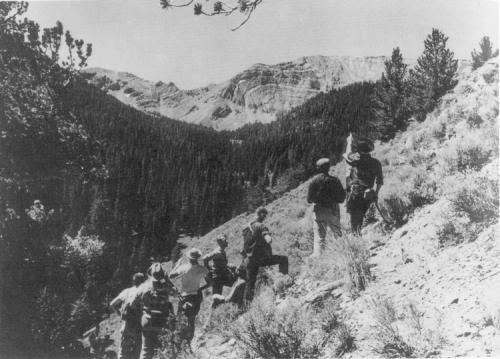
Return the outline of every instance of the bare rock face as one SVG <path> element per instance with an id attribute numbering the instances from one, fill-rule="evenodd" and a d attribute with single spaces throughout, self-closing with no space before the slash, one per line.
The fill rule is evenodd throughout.
<path id="1" fill-rule="evenodd" d="M 223 83 L 192 90 L 181 90 L 174 84 L 161 82 L 153 83 L 128 73 L 95 68 L 87 69 L 89 81 L 125 103 L 144 111 L 157 113 L 186 122 L 200 124 L 220 130 L 232 130 L 252 122 L 268 123 L 275 119 L 277 113 L 288 110 L 303 103 L 320 92 L 324 92 L 360 81 L 375 81 L 379 79 L 384 69 L 385 57 L 367 57 L 363 58 L 314 56 L 274 65 L 256 64 Z"/>

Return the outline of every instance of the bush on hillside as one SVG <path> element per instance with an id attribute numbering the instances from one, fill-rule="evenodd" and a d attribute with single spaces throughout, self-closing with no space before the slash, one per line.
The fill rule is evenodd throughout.
<path id="1" fill-rule="evenodd" d="M 450 175 L 459 172 L 465 172 L 471 170 L 478 171 L 492 159 L 498 152 L 498 140 L 491 128 L 477 129 L 471 128 L 467 121 L 465 121 L 454 128 L 454 133 L 455 137 L 450 141 L 449 146 L 443 148 L 437 152 L 437 159 L 440 164 L 442 175 Z"/>
<path id="2" fill-rule="evenodd" d="M 413 212 L 418 208 L 428 204 L 432 203 L 437 199 L 436 194 L 438 187 L 437 181 L 433 175 L 427 171 L 427 168 L 422 165 L 415 167 L 416 166 L 406 165 L 397 166 L 393 168 L 387 177 L 389 178 L 381 191 L 380 202 L 381 206 L 392 220 L 395 226 L 399 227 L 406 223 Z"/>
<path id="3" fill-rule="evenodd" d="M 333 303 L 329 303 L 319 308 L 303 307 L 297 302 L 290 301 L 286 306 L 278 307 L 274 304 L 274 299 L 268 295 L 264 295 L 255 299 L 247 313 L 231 324 L 230 329 L 234 337 L 245 351 L 251 356 L 266 358 L 286 359 L 293 358 L 317 358 L 323 355 L 329 343 L 336 345 L 335 352 L 343 352 L 352 351 L 354 344 L 354 340 L 348 329 L 339 322 L 332 307 Z"/>
<path id="4" fill-rule="evenodd" d="M 366 289 L 368 283 L 371 279 L 371 274 L 368 261 L 370 256 L 366 238 L 359 236 L 349 235 L 345 235 L 334 243 L 334 249 L 337 254 L 337 258 L 339 258 L 340 270 L 343 274 L 347 285 L 351 293 L 356 294 Z"/>
<path id="5" fill-rule="evenodd" d="M 456 245 L 461 243 L 465 241 L 466 233 L 467 233 L 466 229 L 457 225 L 455 219 L 449 218 L 444 224 L 437 232 L 438 242 L 439 247 L 444 247 L 448 245 Z"/>
<path id="6" fill-rule="evenodd" d="M 425 329 L 423 321 L 423 313 L 412 303 L 407 304 L 402 311 L 398 311 L 392 301 L 388 298 L 377 297 L 372 304 L 372 308 L 374 312 L 376 323 L 376 339 L 378 344 L 374 351 L 384 357 L 393 358 L 407 357 L 410 358 L 427 357 L 439 355 L 439 350 L 445 341 L 440 334 L 440 321 L 438 317 L 436 329 Z"/>
<path id="7" fill-rule="evenodd" d="M 487 223 L 498 218 L 499 210 L 499 194 L 498 181 L 487 177 L 474 175 L 465 175 L 460 177 L 458 182 L 451 195 L 451 200 L 454 210 L 460 214 L 465 214 L 473 223 Z"/>

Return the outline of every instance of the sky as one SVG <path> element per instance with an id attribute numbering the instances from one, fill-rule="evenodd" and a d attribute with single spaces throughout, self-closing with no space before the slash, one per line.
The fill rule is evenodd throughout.
<path id="1" fill-rule="evenodd" d="M 53 26 L 58 19 L 77 38 L 82 38 L 93 44 L 93 54 L 89 60 L 89 66 L 129 72 L 152 81 L 174 82 L 179 88 L 190 89 L 224 81 L 256 63 L 273 64 L 313 55 L 344 56 L 390 56 L 393 48 L 399 45 L 404 57 L 415 59 L 422 53 L 424 39 L 435 26 L 449 37 L 448 45 L 454 52 L 456 57 L 467 59 L 482 37 L 488 35 L 497 48 L 499 41 L 499 0 L 264 0 L 246 24 L 237 31 L 230 31 L 244 19 L 240 15 L 207 17 L 193 15 L 192 7 L 165 11 L 161 8 L 158 0 L 82 0 L 77 1 L 31 1 L 27 16 L 36 21 L 43 27 Z"/>

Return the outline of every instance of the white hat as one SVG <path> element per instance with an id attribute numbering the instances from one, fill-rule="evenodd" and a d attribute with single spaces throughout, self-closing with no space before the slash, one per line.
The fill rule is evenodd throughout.
<path id="1" fill-rule="evenodd" d="M 316 163 L 316 165 L 318 168 L 328 164 L 330 164 L 330 160 L 327 158 L 323 158 L 319 159 Z"/>

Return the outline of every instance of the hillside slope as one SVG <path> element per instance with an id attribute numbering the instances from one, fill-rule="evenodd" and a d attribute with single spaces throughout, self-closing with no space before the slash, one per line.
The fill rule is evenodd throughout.
<path id="1" fill-rule="evenodd" d="M 500 305 L 497 298 L 500 288 L 500 246 L 498 225 L 498 59 L 493 59 L 474 72 L 469 66 L 461 70 L 458 84 L 452 93 L 445 96 L 436 110 L 422 123 L 413 123 L 407 132 L 400 134 L 390 143 L 377 145 L 374 155 L 382 161 L 387 180 L 380 197 L 382 208 L 400 225 L 397 230 L 386 232 L 378 222 L 363 229 L 363 239 L 371 252 L 369 263 L 373 279 L 364 291 L 353 293 L 346 287 L 340 291 L 334 291 L 340 308 L 339 313 L 354 333 L 356 349 L 347 356 L 475 356 L 500 355 Z M 311 252 L 311 213 L 305 201 L 307 182 L 267 206 L 271 213 L 267 221 L 274 238 L 273 246 L 277 252 L 289 253 L 294 280 L 277 301 L 303 300 L 336 278 L 311 276 L 314 265 L 336 265 L 331 258 L 325 257 L 312 264 L 306 258 Z M 232 261 L 239 263 L 238 253 L 241 248 L 241 228 L 252 219 L 253 214 L 244 214 L 235 218 L 201 238 L 184 240 L 188 246 L 197 246 L 204 251 L 213 247 L 215 237 L 221 233 L 227 234 L 230 241 L 228 252 Z M 236 340 L 221 339 L 217 333 L 199 330 L 199 357 L 237 358 L 243 351 Z M 331 170 L 344 179 L 346 166 L 342 163 Z M 342 212 L 343 227 L 347 227 L 346 213 Z M 325 359 L 334 355 L 327 348 L 324 353 Z M 244 314 L 238 321 L 246 321 Z"/>
<path id="2" fill-rule="evenodd" d="M 121 101 L 142 110 L 161 114 L 171 118 L 214 128 L 218 130 L 233 130 L 246 124 L 256 122 L 269 123 L 275 119 L 277 113 L 288 110 L 303 103 L 319 93 L 342 87 L 355 82 L 378 80 L 384 70 L 385 57 L 366 57 L 365 58 L 312 56 L 274 65 L 256 64 L 225 82 L 191 90 L 180 90 L 175 84 L 159 82 L 153 83 L 128 73 L 96 68 L 84 70 L 91 76 L 90 81 Z"/>

